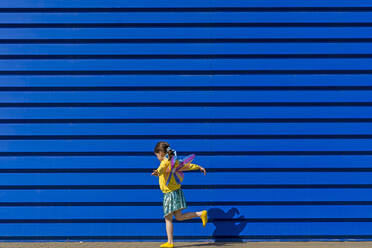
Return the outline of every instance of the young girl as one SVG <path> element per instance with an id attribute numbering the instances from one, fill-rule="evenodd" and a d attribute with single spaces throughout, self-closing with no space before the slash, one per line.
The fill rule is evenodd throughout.
<path id="1" fill-rule="evenodd" d="M 207 217 L 207 211 L 205 210 L 198 212 L 192 212 L 182 213 L 182 209 L 186 209 L 186 202 L 180 184 L 176 181 L 174 173 L 170 172 L 171 163 L 172 159 L 175 155 L 175 150 L 171 149 L 170 145 L 166 142 L 161 141 L 157 143 L 155 147 L 154 152 L 157 158 L 161 161 L 160 165 L 157 169 L 153 171 L 152 175 L 159 177 L 159 182 L 160 188 L 163 193 L 163 204 L 164 218 L 165 218 L 168 241 L 159 247 L 174 247 L 173 240 L 173 225 L 172 221 L 174 215 L 176 219 L 180 221 L 189 219 L 197 217 L 200 217 L 202 221 L 204 228 L 208 220 Z M 205 168 L 195 164 L 190 164 L 186 169 L 182 169 L 182 171 L 187 170 L 193 170 L 200 169 L 205 176 L 206 172 Z M 182 182 L 182 177 L 181 180 L 177 179 L 180 182 Z M 179 164 L 179 161 L 175 162 Z M 167 177 L 171 176 L 171 178 Z"/>

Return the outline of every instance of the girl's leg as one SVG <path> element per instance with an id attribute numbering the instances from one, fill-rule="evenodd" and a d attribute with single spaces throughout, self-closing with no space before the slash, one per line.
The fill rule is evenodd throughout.
<path id="1" fill-rule="evenodd" d="M 192 212 L 182 213 L 182 210 L 178 210 L 174 212 L 175 218 L 180 221 L 185 220 L 191 219 L 196 217 L 200 217 L 202 213 L 202 211 L 198 212 Z"/>
<path id="2" fill-rule="evenodd" d="M 166 216 L 165 215 L 166 229 L 168 239 L 168 243 L 173 244 L 173 224 L 172 219 L 173 221 L 173 216 L 174 215 L 170 214 Z"/>

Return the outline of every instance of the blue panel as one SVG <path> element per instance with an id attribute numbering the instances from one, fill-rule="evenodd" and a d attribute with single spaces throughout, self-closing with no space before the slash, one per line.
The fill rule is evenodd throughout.
<path id="1" fill-rule="evenodd" d="M 272 155 L 262 156 L 206 156 L 196 155 L 195 163 L 200 164 L 208 170 L 211 168 L 287 168 L 295 169 L 308 168 L 343 168 L 347 169 L 360 168 L 371 168 L 372 162 L 372 156 L 367 155 L 363 156 L 350 155 L 348 156 L 330 155 L 324 156 L 325 155 L 277 156 Z M 0 157 L 0 169 L 80 169 L 103 169 L 118 168 L 116 169 L 141 168 L 154 169 L 160 164 L 155 156 L 96 156 L 92 157 L 88 156 L 68 157 L 45 156 L 19 157 Z M 243 162 L 241 161 L 249 161 L 249 163 Z"/>
<path id="2" fill-rule="evenodd" d="M 269 139 L 227 139 L 221 140 L 199 139 L 188 140 L 184 139 L 176 139 L 169 142 L 180 151 L 220 152 L 229 151 L 250 151 L 254 152 L 271 151 L 364 151 L 372 150 L 372 145 L 371 138 L 361 139 L 329 139 L 291 139 L 287 140 Z M 1 152 L 140 152 L 144 151 L 148 152 L 152 150 L 158 139 L 130 140 L 67 140 L 12 140 L 8 141 L 0 140 L 0 144 Z"/>
<path id="3" fill-rule="evenodd" d="M 58 0 L 41 1 L 35 0 L 13 0 L 15 1 L 1 3 L 0 7 L 3 8 L 20 7 L 31 8 L 72 7 L 101 7 L 99 8 L 108 7 L 147 7 L 269 7 L 289 7 L 300 6 L 306 7 L 311 6 L 322 7 L 326 6 L 332 7 L 337 6 L 341 7 L 346 6 L 371 6 L 372 4 L 370 1 L 358 0 L 344 0 L 334 1 L 330 0 L 322 1 L 324 0 L 304 1 L 282 0 L 255 0 L 251 1 L 239 0 L 224 0 L 220 1 L 198 0 L 190 0 L 172 1 L 168 0 L 154 1 L 150 0 L 128 1 L 106 0 L 93 0 L 88 2 L 82 1 L 74 1 L 62 2 Z"/>
<path id="4" fill-rule="evenodd" d="M 325 74 L 323 75 L 233 75 L 167 75 L 126 75 L 84 76 L 0 76 L 0 85 L 3 86 L 372 86 L 372 75 L 333 75 Z"/>
<path id="5" fill-rule="evenodd" d="M 228 137 L 222 135 L 236 135 L 232 138 L 240 139 L 240 135 L 252 135 L 252 139 L 256 135 L 270 136 L 271 135 L 295 135 L 291 137 L 294 138 L 298 135 L 306 135 L 309 139 L 313 135 L 320 135 L 315 138 L 321 138 L 325 135 L 349 135 L 350 139 L 354 135 L 372 135 L 371 123 L 187 123 L 187 119 L 184 123 L 175 123 L 171 124 L 165 123 L 118 124 L 71 124 L 67 123 L 61 124 L 0 124 L 0 135 L 10 136 L 3 139 L 44 139 L 53 139 L 53 137 L 38 137 L 40 135 L 57 135 L 54 139 L 72 138 L 76 139 L 79 137 L 65 137 L 62 135 L 88 135 L 88 137 L 80 137 L 80 139 L 90 139 L 95 137 L 89 137 L 89 135 L 98 136 L 95 138 L 108 139 L 123 139 L 124 137 L 119 135 L 141 135 L 134 138 L 146 138 L 147 135 L 163 135 L 163 139 L 170 139 L 180 135 L 184 136 L 188 134 L 190 139 L 196 138 L 194 135 L 204 135 L 209 138 L 213 138 L 213 135 L 219 135 L 214 137 L 223 139 Z M 37 136 L 37 137 L 17 137 L 23 135 Z M 292 138 L 288 137 L 277 136 L 278 139 L 282 138 Z M 103 137 L 101 135 L 111 135 Z"/>
<path id="6" fill-rule="evenodd" d="M 173 39 L 177 36 L 177 39 L 188 39 L 192 38 L 205 39 L 262 38 L 355 38 L 372 38 L 372 28 L 368 27 L 276 27 L 238 27 L 220 28 L 216 27 L 206 28 L 179 28 L 174 28 L 26 28 L 0 28 L 0 39 L 93 39 Z"/>
<path id="7" fill-rule="evenodd" d="M 113 236 L 126 236 L 126 233 L 130 232 L 134 235 L 145 238 L 147 236 L 143 233 L 150 232 L 157 236 L 165 236 L 165 224 L 155 223 L 146 224 L 140 223 L 76 223 L 68 224 L 64 223 L 20 224 L 16 224 L 1 224 L 0 230 L 4 236 L 24 236 L 28 235 L 37 236 L 41 233 L 46 236 L 108 236 L 108 239 Z M 253 223 L 247 222 L 244 228 L 240 235 L 298 235 L 369 235 L 369 231 L 372 227 L 372 223 L 350 222 L 338 223 L 340 222 L 330 222 L 316 223 L 312 222 L 294 223 Z M 207 227 L 203 228 L 201 223 L 175 223 L 174 232 L 174 236 L 194 236 L 195 240 L 199 236 L 206 236 L 213 238 L 212 234 L 216 228 L 211 222 Z M 233 226 L 237 225 L 236 229 L 239 230 L 239 226 L 235 222 L 225 224 L 229 226 Z M 218 234 L 215 236 L 226 235 L 226 230 Z M 80 240 L 82 239 L 77 237 L 76 239 Z M 196 232 L 198 235 L 194 235 Z"/>
<path id="8" fill-rule="evenodd" d="M 17 220 L 28 219 L 73 219 L 71 218 L 83 219 L 87 218 L 94 219 L 131 219 L 135 218 L 142 219 L 162 219 L 162 207 L 158 206 L 154 207 L 150 206 L 71 206 L 67 207 L 61 206 L 51 206 L 47 207 L 22 207 L 22 212 L 19 207 L 0 207 L 0 220 L 5 219 L 13 219 Z M 199 211 L 204 208 L 211 211 L 218 211 L 216 215 L 220 212 L 219 218 L 226 218 L 231 219 L 240 217 L 265 219 L 272 218 L 304 218 L 305 215 L 308 218 L 372 218 L 371 206 L 360 206 L 356 205 L 348 206 L 292 206 L 216 206 L 212 207 L 194 206 L 190 206 L 182 212 Z M 217 218 L 211 214 L 210 218 L 212 217 Z"/>
<path id="9" fill-rule="evenodd" d="M 175 235 L 195 240 L 221 235 L 243 236 L 243 241 L 257 234 L 267 241 L 275 234 L 280 241 L 297 234 L 310 238 L 322 234 L 328 241 L 332 235 L 371 235 L 371 180 L 372 52 L 371 1 L 350 0 L 330 1 L 257 0 L 120 1 L 115 0 L 61 1 L 15 0 L 0 2 L 0 117 L 0 223 L 0 238 L 39 237 L 51 236 L 72 239 L 106 237 L 138 240 L 163 239 L 165 235 L 162 207 L 163 194 L 158 187 L 158 178 L 151 176 L 151 171 L 159 166 L 159 162 L 153 154 L 154 145 L 160 140 L 166 140 L 180 153 L 197 153 L 194 163 L 204 166 L 208 172 L 206 176 L 197 171 L 186 173 L 183 186 L 189 211 L 209 210 L 210 224 L 204 229 L 199 219 L 175 224 Z M 244 70 L 261 75 L 212 75 L 214 71 L 222 72 Z M 268 74 L 268 70 L 285 71 L 286 75 Z M 127 72 L 134 75 L 108 75 L 115 71 Z M 313 74 L 300 74 L 295 70 L 311 70 Z M 92 75 L 77 75 L 87 70 Z M 171 75 L 154 75 L 161 71 Z M 202 72 L 211 75 L 189 75 Z M 154 74 L 141 75 L 147 70 Z M 54 71 L 62 74 L 45 75 Z"/>
<path id="10" fill-rule="evenodd" d="M 229 205 L 235 205 L 229 201 L 242 202 L 247 206 L 251 202 L 257 205 L 256 201 L 262 201 L 268 204 L 275 202 L 279 204 L 284 201 L 304 201 L 303 205 L 313 205 L 312 201 L 326 202 L 333 201 L 336 203 L 343 201 L 349 202 L 342 205 L 351 205 L 353 201 L 370 201 L 370 197 L 372 189 L 217 189 L 183 189 L 187 202 L 204 202 L 206 207 L 215 202 L 229 203 Z M 42 190 L 2 190 L 2 196 L 0 202 L 16 202 L 26 205 L 32 202 L 57 202 L 61 203 L 76 202 L 90 203 L 88 205 L 95 205 L 95 203 L 104 203 L 107 205 L 113 205 L 108 202 L 130 203 L 133 205 L 140 205 L 155 202 L 161 206 L 162 198 L 162 193 L 160 189 L 146 190 L 120 190 L 122 189 L 110 190 L 100 189 L 74 190 L 68 189 Z M 262 203 L 258 205 L 266 205 Z"/>
<path id="11" fill-rule="evenodd" d="M 21 23 L 25 24 L 38 23 L 48 23 L 52 24 L 57 23 L 133 23 L 280 23 L 284 22 L 303 23 L 317 23 L 321 22 L 332 23 L 348 23 L 369 22 L 372 16 L 369 12 L 360 13 L 350 12 L 334 13 L 336 12 L 279 12 L 274 15 L 269 12 L 204 12 L 201 10 L 197 12 L 151 12 L 99 13 L 9 13 L 2 13 L 0 23 Z"/>
<path id="12" fill-rule="evenodd" d="M 154 102 L 176 102 L 180 103 L 195 102 L 331 102 L 336 101 L 355 102 L 367 102 L 372 100 L 372 91 L 367 90 L 361 91 L 303 91 L 286 91 L 281 91 L 203 91 L 170 91 L 154 92 L 150 91 L 136 92 L 0 92 L 0 102 L 6 103 L 13 102 L 22 102 L 26 103 L 43 102 L 57 102 L 61 103 L 76 102 L 107 102 L 111 103 L 116 102 L 148 102 L 150 98 Z"/>
<path id="13" fill-rule="evenodd" d="M 311 185 L 322 184 L 335 184 L 339 185 L 348 184 L 369 184 L 372 176 L 370 172 L 306 172 L 240 172 L 212 173 L 205 175 L 196 170 L 197 173 L 185 172 L 185 177 L 183 183 L 186 187 L 192 185 L 210 186 L 223 185 L 234 185 L 238 188 L 244 185 L 257 185 L 264 186 L 270 185 L 274 188 L 281 185 L 308 185 L 311 189 Z M 0 173 L 0 186 L 18 185 L 21 181 L 23 185 L 93 185 L 130 185 L 134 187 L 137 185 L 156 185 L 159 180 L 155 177 L 151 176 L 151 172 L 145 173 L 119 173 L 117 172 L 113 173 L 22 173 Z M 153 168 L 157 168 L 156 164 Z"/>
<path id="14" fill-rule="evenodd" d="M 180 70 L 194 71 L 207 70 L 340 70 L 344 69 L 357 70 L 366 70 L 371 68 L 372 64 L 372 59 L 140 59 L 142 60 L 132 59 L 111 60 L 106 60 L 0 60 L 1 71 L 9 71 L 28 70 L 32 71 L 37 70 L 75 71 L 84 70 L 92 71 L 97 70 L 107 71 L 124 70 L 134 71 L 155 70 L 164 70 L 165 67 L 168 71 Z"/>
<path id="15" fill-rule="evenodd" d="M 294 56 L 297 54 L 372 54 L 372 43 L 341 43 L 305 43 L 280 43 L 280 45 L 274 46 L 270 43 L 194 43 L 148 43 L 144 44 L 138 43 L 106 44 L 9 44 L 2 44 L 0 47 L 0 55 L 17 55 L 21 56 L 28 55 L 89 55 L 93 56 L 102 55 L 196 55 L 200 54 L 204 55 L 208 54 L 217 55 L 233 54 L 237 55 L 244 54 L 258 55 L 267 54 L 290 54 Z M 237 80 L 242 81 L 246 76 L 235 77 Z M 80 83 L 91 84 L 93 80 L 88 80 Z M 102 78 L 91 78 L 95 81 L 102 80 Z M 324 80 L 323 84 L 330 84 L 331 82 Z M 36 79 L 34 78 L 24 78 L 29 81 Z M 133 78 L 132 80 L 138 81 L 140 78 Z M 304 83 L 303 80 L 298 80 L 298 83 Z M 249 76 L 252 78 L 257 78 L 260 76 Z M 295 79 L 288 78 L 288 82 Z M 238 82 L 229 82 L 229 84 L 234 84 Z M 348 76 L 335 76 L 340 78 Z M 215 82 L 216 78 L 210 79 Z M 270 81 L 271 85 L 276 82 Z M 198 85 L 203 82 L 199 80 Z M 225 76 L 218 76 L 220 77 L 229 78 Z M 40 82 L 45 78 L 40 78 Z M 66 80 L 66 84 L 71 83 Z M 255 82 L 246 82 L 251 84 Z M 200 75 L 199 78 L 204 78 Z M 337 82 L 338 85 L 342 82 Z"/>
<path id="16" fill-rule="evenodd" d="M 130 119 L 186 119 L 184 122 L 191 124 L 187 119 L 204 118 L 225 119 L 245 118 L 254 121 L 255 118 L 265 118 L 269 119 L 278 118 L 309 118 L 309 121 L 315 125 L 321 125 L 318 123 L 313 123 L 311 118 L 370 118 L 372 111 L 372 107 L 334 107 L 329 107 L 180 107 L 128 107 L 103 107 L 99 108 L 95 107 L 70 107 L 18 108 L 0 108 L 0 113 L 3 119 L 70 119 Z M 270 126 L 280 124 L 280 119 L 273 124 L 268 124 L 269 120 L 265 121 L 263 120 L 260 125 Z M 298 121 L 293 120 L 286 124 L 292 127 L 298 125 Z M 346 123 L 337 123 L 338 125 L 350 125 Z M 330 120 L 329 119 L 330 125 L 337 125 Z M 71 129 L 76 125 L 70 124 Z M 140 128 L 137 132 L 143 132 Z M 313 132 L 321 131 L 318 129 Z M 306 119 L 302 121 L 306 123 Z M 147 121 L 151 124 L 151 120 Z M 106 121 L 102 120 L 103 124 Z M 322 121 L 327 123 L 327 120 Z M 174 115 L 178 113 L 181 115 Z"/>
<path id="17" fill-rule="evenodd" d="M 0 207 L 0 219 L 54 219 L 89 218 L 94 218 L 92 219 L 100 218 L 105 219 L 103 218 L 127 219 L 131 218 L 146 219 L 157 219 L 162 218 L 162 210 L 161 206 L 83 206 L 71 206 L 67 207 L 63 206 L 51 206 L 47 207 L 23 207 L 21 212 L 19 207 Z M 359 214 L 353 214 L 351 210 L 356 208 L 361 213 L 365 214 L 367 209 L 355 206 L 353 208 L 349 207 L 350 208 L 341 207 L 337 213 L 333 213 L 335 217 L 343 211 L 349 212 L 350 216 L 359 216 Z M 239 206 L 240 214 L 246 214 L 252 207 Z M 201 207 L 189 207 L 187 211 L 197 209 Z M 226 212 L 233 207 L 223 207 Z M 270 212 L 270 209 L 266 208 L 266 212 Z M 133 213 L 128 217 L 128 212 Z M 257 207 L 253 207 L 254 210 Z"/>

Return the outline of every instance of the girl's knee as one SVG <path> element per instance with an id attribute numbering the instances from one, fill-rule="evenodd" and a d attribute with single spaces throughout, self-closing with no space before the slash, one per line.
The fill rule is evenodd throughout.
<path id="1" fill-rule="evenodd" d="M 172 216 L 173 218 L 172 214 L 169 214 L 164 217 L 166 221 L 172 221 Z"/>

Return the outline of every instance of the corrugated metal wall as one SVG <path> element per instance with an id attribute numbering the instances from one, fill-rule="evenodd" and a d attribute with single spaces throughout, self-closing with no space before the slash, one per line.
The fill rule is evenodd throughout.
<path id="1" fill-rule="evenodd" d="M 149 175 L 159 164 L 151 151 L 158 140 L 167 140 L 182 155 L 197 153 L 197 163 L 206 167 L 209 173 L 206 177 L 199 173 L 187 173 L 183 186 L 190 211 L 209 209 L 211 223 L 204 229 L 198 219 L 175 224 L 175 238 L 186 240 L 231 238 L 237 240 L 258 240 L 371 239 L 372 107 L 372 22 L 372 1 L 235 1 L 231 0 L 211 1 L 200 0 L 176 1 L 116 1 L 112 0 L 62 1 L 13 0 L 0 2 L 0 240 L 96 240 L 101 239 L 146 240 L 163 239 L 165 235 L 161 204 L 162 196 L 157 179 Z"/>

